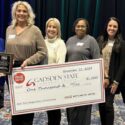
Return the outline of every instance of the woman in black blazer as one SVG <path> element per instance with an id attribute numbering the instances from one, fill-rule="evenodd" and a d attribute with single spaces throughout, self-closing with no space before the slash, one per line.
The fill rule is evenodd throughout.
<path id="1" fill-rule="evenodd" d="M 106 92 L 106 102 L 104 103 L 99 104 L 99 108 L 101 120 L 102 125 L 113 125 L 114 123 L 114 109 L 113 105 L 114 99 L 115 94 L 121 92 L 123 98 L 124 104 L 125 102 L 125 43 L 122 38 L 121 34 L 121 30 L 120 23 L 118 19 L 114 17 L 110 17 L 112 18 L 109 18 L 104 29 L 104 31 L 102 35 L 97 38 L 98 43 L 100 48 L 100 50 L 102 57 L 104 60 L 104 85 Z"/>

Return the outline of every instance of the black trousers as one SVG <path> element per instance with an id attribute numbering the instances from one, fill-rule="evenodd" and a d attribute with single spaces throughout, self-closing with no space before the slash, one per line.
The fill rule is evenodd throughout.
<path id="1" fill-rule="evenodd" d="M 2 85 L 0 85 L 0 107 L 1 109 L 4 105 L 4 86 Z"/>
<path id="2" fill-rule="evenodd" d="M 114 108 L 113 104 L 114 102 L 114 98 L 115 94 L 111 94 L 110 90 L 111 91 L 110 87 L 109 89 L 108 87 L 105 92 L 105 94 L 106 102 L 104 103 L 100 103 L 99 106 L 100 117 L 101 121 L 101 125 L 114 125 Z"/>
<path id="3" fill-rule="evenodd" d="M 32 125 L 33 123 L 34 113 L 30 113 L 32 114 L 26 114 L 20 115 L 12 116 L 12 121 L 11 119 L 12 125 Z"/>
<path id="4" fill-rule="evenodd" d="M 67 110 L 67 115 L 68 125 L 90 125 L 91 123 L 91 113 L 92 105 L 84 105 L 86 106 L 81 106 L 69 108 Z"/>
<path id="5" fill-rule="evenodd" d="M 121 92 L 122 100 L 123 98 L 123 103 L 125 103 L 125 86 L 121 86 L 120 85 L 119 90 Z"/>
<path id="6" fill-rule="evenodd" d="M 47 111 L 48 121 L 48 125 L 60 125 L 61 117 L 61 110 L 60 109 L 56 109 L 58 110 Z"/>
<path id="7" fill-rule="evenodd" d="M 4 89 L 5 77 L 0 77 L 0 108 L 4 107 Z"/>
<path id="8" fill-rule="evenodd" d="M 29 113 L 31 114 L 25 114 L 13 116 L 12 117 L 11 121 L 12 125 L 32 125 L 33 123 L 34 113 Z M 23 63 L 19 61 L 20 62 L 17 61 L 15 62 L 13 67 L 18 67 Z"/>

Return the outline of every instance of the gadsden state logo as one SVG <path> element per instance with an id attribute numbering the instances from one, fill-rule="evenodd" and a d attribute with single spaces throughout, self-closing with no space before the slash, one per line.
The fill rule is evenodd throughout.
<path id="1" fill-rule="evenodd" d="M 35 82 L 32 82 L 30 79 L 26 84 L 26 86 L 35 86 Z"/>
<path id="2" fill-rule="evenodd" d="M 23 83 L 25 79 L 25 77 L 23 73 L 16 73 L 14 76 L 14 81 L 19 84 Z"/>

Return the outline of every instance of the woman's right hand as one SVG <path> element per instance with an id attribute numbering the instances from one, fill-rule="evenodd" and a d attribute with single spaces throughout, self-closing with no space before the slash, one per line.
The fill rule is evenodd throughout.
<path id="1" fill-rule="evenodd" d="M 27 65 L 27 61 L 26 60 L 21 64 L 21 68 L 24 69 L 24 67 L 28 66 Z"/>
<path id="2" fill-rule="evenodd" d="M 109 84 L 109 79 L 104 79 L 104 88 L 107 88 Z"/>

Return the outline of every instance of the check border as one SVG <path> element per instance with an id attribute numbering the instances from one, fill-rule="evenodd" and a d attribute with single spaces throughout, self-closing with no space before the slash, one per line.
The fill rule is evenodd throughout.
<path id="1" fill-rule="evenodd" d="M 37 108 L 31 109 L 20 110 L 16 110 L 15 97 L 15 95 L 13 85 L 13 81 L 12 76 L 9 76 L 10 87 L 10 91 L 11 103 L 12 115 L 24 114 L 28 113 L 37 112 L 49 110 L 58 109 L 70 107 L 85 105 L 92 104 L 101 103 L 105 101 L 105 91 L 103 87 L 103 84 L 101 84 L 101 98 L 99 99 L 88 101 L 82 101 L 74 103 L 62 104 L 53 106 L 49 106 Z M 66 67 L 70 66 L 83 65 L 90 64 L 99 63 L 100 69 L 100 74 L 101 78 L 100 79 L 100 83 L 103 83 L 104 78 L 104 74 L 103 61 L 102 59 L 97 59 L 93 60 L 87 60 L 83 61 L 69 62 L 64 64 L 44 65 L 32 66 L 26 67 L 24 71 L 30 71 L 37 70 L 41 69 L 42 70 L 54 68 Z M 13 72 L 22 72 L 21 68 L 15 68 L 14 67 Z"/>

